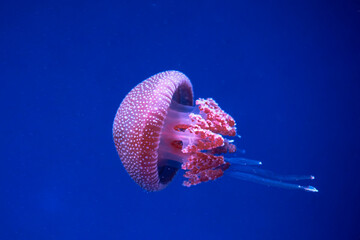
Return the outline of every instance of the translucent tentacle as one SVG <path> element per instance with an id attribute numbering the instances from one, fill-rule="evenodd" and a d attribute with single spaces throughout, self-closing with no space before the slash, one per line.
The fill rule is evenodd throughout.
<path id="1" fill-rule="evenodd" d="M 278 180 L 275 180 L 266 178 L 252 174 L 241 172 L 236 171 L 232 171 L 228 173 L 234 177 L 240 179 L 250 181 L 257 183 L 273 186 L 284 188 L 293 189 L 301 189 L 307 191 L 314 192 L 318 192 L 318 191 L 315 187 L 311 186 L 303 186 L 296 184 L 282 182 Z"/>
<path id="2" fill-rule="evenodd" d="M 226 158 L 226 161 L 232 164 L 238 165 L 237 164 L 245 166 L 248 165 L 262 165 L 262 162 L 260 161 L 250 159 L 242 158 Z"/>
<path id="3" fill-rule="evenodd" d="M 257 168 L 253 168 L 245 166 L 237 165 L 234 164 L 232 168 L 235 171 L 245 172 L 248 173 L 261 176 L 265 178 L 268 178 L 281 181 L 291 181 L 308 180 L 312 180 L 316 178 L 312 175 L 280 175 L 268 170 Z"/>
<path id="4" fill-rule="evenodd" d="M 230 163 L 231 165 L 227 174 L 235 178 L 254 182 L 267 185 L 291 189 L 301 189 L 306 191 L 315 192 L 319 192 L 316 188 L 312 186 L 304 186 L 294 183 L 288 183 L 287 181 L 312 180 L 316 178 L 311 175 L 280 175 L 268 170 L 266 170 L 259 168 L 262 164 L 262 162 L 254 160 L 243 158 L 226 158 L 226 161 Z"/>

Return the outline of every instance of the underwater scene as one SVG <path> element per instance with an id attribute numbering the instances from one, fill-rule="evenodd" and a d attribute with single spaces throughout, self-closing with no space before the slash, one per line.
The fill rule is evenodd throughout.
<path id="1" fill-rule="evenodd" d="M 360 1 L 201 1 L 146 0 L 140 1 L 30 1 L 16 0 L 0 2 L 0 81 L 1 114 L 0 219 L 0 240 L 158 239 L 207 239 L 294 240 L 331 239 L 360 240 L 360 85 Z"/>

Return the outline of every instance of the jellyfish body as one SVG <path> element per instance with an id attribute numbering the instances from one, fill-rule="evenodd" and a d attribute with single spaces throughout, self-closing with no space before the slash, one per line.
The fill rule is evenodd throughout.
<path id="1" fill-rule="evenodd" d="M 155 75 L 142 82 L 132 89 L 122 102 L 115 116 L 113 127 L 113 136 L 115 145 L 120 158 L 125 168 L 134 181 L 147 191 L 158 191 L 166 187 L 171 181 L 179 169 L 183 169 L 185 180 L 183 185 L 188 187 L 219 178 L 224 175 L 225 170 L 231 177 L 275 186 L 313 191 L 318 191 L 313 187 L 309 186 L 305 187 L 300 185 L 284 182 L 284 180 L 291 180 L 313 179 L 313 176 L 296 176 L 282 177 L 258 168 L 261 162 L 242 158 L 234 158 L 224 157 L 224 153 L 232 153 L 236 152 L 236 147 L 229 138 L 236 136 L 236 125 L 234 119 L 222 110 L 213 99 L 198 99 L 193 106 L 193 92 L 190 80 L 183 74 L 177 71 L 167 71 Z"/>

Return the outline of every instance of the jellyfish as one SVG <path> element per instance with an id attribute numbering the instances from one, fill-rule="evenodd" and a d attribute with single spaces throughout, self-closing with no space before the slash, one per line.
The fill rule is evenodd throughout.
<path id="1" fill-rule="evenodd" d="M 278 187 L 293 189 L 299 189 L 312 192 L 317 192 L 316 187 L 300 185 L 294 182 L 300 180 L 315 179 L 310 175 L 296 175 L 282 176 L 261 168 L 262 162 L 240 157 L 230 157 L 237 151 L 233 140 L 237 137 L 235 120 L 228 114 L 220 108 L 216 101 L 210 98 L 201 98 L 194 101 L 192 84 L 186 75 L 178 71 L 166 71 L 157 74 L 141 82 L 127 94 L 117 111 L 113 124 L 113 138 L 116 149 L 124 167 L 130 176 L 140 187 L 150 192 L 163 190 L 170 183 L 178 171 L 182 168 L 184 179 L 183 185 L 189 187 L 202 183 L 215 180 L 225 175 L 235 178 Z"/>

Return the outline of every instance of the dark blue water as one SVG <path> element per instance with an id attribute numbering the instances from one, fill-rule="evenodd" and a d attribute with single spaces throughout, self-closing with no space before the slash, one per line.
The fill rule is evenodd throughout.
<path id="1" fill-rule="evenodd" d="M 1 105 L 0 240 L 83 239 L 360 239 L 360 183 L 358 174 L 360 161 L 360 2 L 354 1 L 153 1 L 4 1 L 0 2 L 0 99 Z M 237 120 L 238 133 L 242 136 L 241 147 L 246 149 L 246 157 L 263 161 L 266 169 L 285 174 L 313 174 L 317 179 L 311 183 L 319 189 L 319 193 L 279 189 L 224 177 L 214 182 L 188 188 L 181 186 L 183 180 L 180 174 L 167 189 L 157 193 L 146 193 L 130 179 L 121 164 L 112 141 L 112 122 L 121 100 L 136 84 L 155 73 L 170 69 L 181 70 L 192 80 L 196 97 L 212 97 Z"/>

